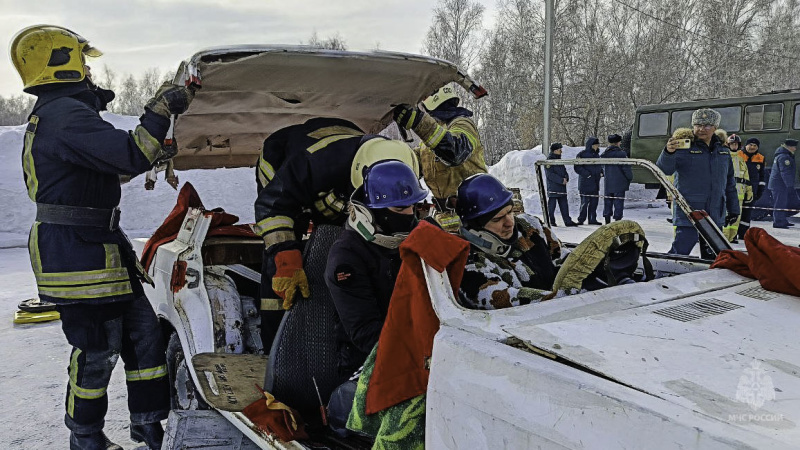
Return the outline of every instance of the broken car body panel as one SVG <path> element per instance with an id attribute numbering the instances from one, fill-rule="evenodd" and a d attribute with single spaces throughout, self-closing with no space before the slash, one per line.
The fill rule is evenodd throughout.
<path id="1" fill-rule="evenodd" d="M 651 261 L 661 277 L 648 282 L 613 287 L 524 306 L 493 311 L 463 309 L 455 299 L 447 276 L 424 265 L 428 290 L 441 327 L 435 338 L 427 396 L 426 448 L 674 448 L 792 448 L 796 442 L 800 403 L 789 396 L 798 391 L 796 367 L 800 367 L 800 354 L 790 342 L 792 320 L 798 317 L 799 299 L 759 290 L 758 283 L 723 269 L 707 269 L 708 264 L 697 259 L 651 254 Z M 197 53 L 189 63 L 202 74 L 203 87 L 187 113 L 179 118 L 175 130 L 180 152 L 175 161 L 178 168 L 236 167 L 254 164 L 264 138 L 277 129 L 317 116 L 343 116 L 370 132 L 389 124 L 394 103 L 416 103 L 445 83 L 469 80 L 449 63 L 413 55 L 352 53 L 289 47 L 238 47 Z M 190 210 L 176 241 L 159 247 L 149 271 L 157 286 L 146 291 L 162 323 L 178 334 L 192 380 L 205 400 L 228 389 L 218 372 L 194 367 L 195 357 L 218 353 L 232 356 L 228 365 L 255 359 L 235 357 L 247 349 L 243 300 L 230 277 L 247 273 L 238 261 L 203 260 L 210 217 L 199 210 Z M 775 387 L 775 400 L 766 400 L 763 409 L 786 420 L 747 423 L 725 415 L 727 405 L 742 415 L 750 404 L 736 399 L 738 381 L 754 358 L 762 360 L 761 366 Z M 299 442 L 282 442 L 258 430 L 239 410 L 245 400 L 232 394 L 230 409 L 214 409 L 262 449 L 306 448 Z M 729 311 L 679 322 L 656 311 L 711 299 L 742 306 Z M 346 80 L 354 68 L 380 75 L 386 84 L 361 90 L 358 79 Z M 257 241 L 228 243 L 232 249 L 263 244 Z M 174 279 L 176 263 L 183 268 L 183 280 Z M 409 82 L 401 75 L 413 72 L 416 76 Z M 712 311 L 715 305 L 694 309 Z M 275 79 L 268 79 L 274 64 Z M 344 94 L 335 102 L 332 93 Z M 140 252 L 144 242 L 134 242 Z"/>

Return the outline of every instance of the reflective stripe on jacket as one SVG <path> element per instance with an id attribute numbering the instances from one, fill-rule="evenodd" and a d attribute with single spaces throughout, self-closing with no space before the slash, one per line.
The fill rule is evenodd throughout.
<path id="1" fill-rule="evenodd" d="M 304 210 L 308 210 L 314 223 L 342 224 L 346 216 L 346 203 L 351 192 L 350 168 L 364 133 L 354 124 L 346 120 L 330 118 L 313 118 L 302 124 L 288 127 L 275 132 L 265 140 L 256 168 L 256 177 L 258 196 L 255 202 L 255 232 L 264 238 L 267 248 L 277 244 L 296 242 L 296 230 L 306 231 L 307 218 L 300 223 Z"/>
<path id="2" fill-rule="evenodd" d="M 468 117 L 459 116 L 444 124 L 446 131 L 455 136 L 465 136 L 468 140 L 472 147 L 472 152 L 462 164 L 450 167 L 439 160 L 432 149 L 423 142 L 419 148 L 419 155 L 422 174 L 434 197 L 444 199 L 456 195 L 458 186 L 465 178 L 478 173 L 487 173 L 487 169 L 484 156 L 484 149 L 474 122 Z"/>
<path id="3" fill-rule="evenodd" d="M 83 83 L 69 85 L 41 94 L 33 110 L 25 135 L 22 159 L 25 183 L 32 201 L 49 204 L 109 209 L 118 206 L 121 194 L 119 174 L 136 175 L 149 170 L 169 127 L 169 120 L 146 110 L 137 128 L 130 132 L 118 129 L 101 118 L 96 97 Z M 136 274 L 141 267 L 123 232 L 97 227 L 61 225 L 33 222 L 28 244 L 32 267 L 41 299 L 60 304 L 79 303 L 100 303 L 129 300 L 144 294 Z"/>

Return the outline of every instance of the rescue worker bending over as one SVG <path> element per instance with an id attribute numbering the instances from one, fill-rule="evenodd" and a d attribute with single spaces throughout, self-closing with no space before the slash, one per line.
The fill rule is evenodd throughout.
<path id="1" fill-rule="evenodd" d="M 398 247 L 418 222 L 414 205 L 426 198 L 428 192 L 421 187 L 416 175 L 407 165 L 399 161 L 391 160 L 376 163 L 365 171 L 364 184 L 354 192 L 349 205 L 350 211 L 345 230 L 333 245 L 329 253 L 325 279 L 338 313 L 339 371 L 344 378 L 348 377 L 360 367 L 378 340 L 401 263 Z"/>
<path id="2" fill-rule="evenodd" d="M 448 84 L 423 101 L 424 111 L 412 105 L 398 105 L 394 110 L 394 119 L 400 127 L 413 130 L 422 140 L 422 144 L 417 150 L 419 154 L 422 174 L 433 195 L 436 206 L 439 211 L 453 210 L 453 202 L 459 184 L 470 175 L 487 172 L 483 148 L 476 125 L 471 118 L 473 113 L 467 109 L 459 106 L 459 99 L 455 92 L 453 84 Z"/>
<path id="3" fill-rule="evenodd" d="M 464 306 L 475 309 L 496 309 L 538 302 L 550 293 L 557 271 L 552 258 L 560 256 L 560 243 L 541 223 L 537 218 L 524 214 L 515 217 L 512 211 L 512 193 L 498 180 L 489 174 L 478 174 L 466 179 L 458 189 L 457 210 L 463 224 L 461 234 L 472 245 L 459 291 L 459 297 Z"/>
<path id="4" fill-rule="evenodd" d="M 262 267 L 261 296 L 261 333 L 265 351 L 269 351 L 285 309 L 289 309 L 297 293 L 306 299 L 310 294 L 306 275 L 303 269 L 301 251 L 303 247 L 302 236 L 308 231 L 309 223 L 342 225 L 347 217 L 346 203 L 354 189 L 362 184 L 361 170 L 382 159 L 398 159 L 418 172 L 418 164 L 412 149 L 403 142 L 393 141 L 377 135 L 366 136 L 354 123 L 338 118 L 313 118 L 304 123 L 278 130 L 266 139 L 256 169 L 256 177 L 258 194 L 255 204 L 255 232 L 263 238 L 265 245 Z"/>
<path id="5" fill-rule="evenodd" d="M 160 450 L 164 433 L 159 421 L 167 418 L 170 406 L 164 343 L 158 321 L 144 293 L 140 279 L 148 280 L 125 234 L 119 229 L 120 175 L 134 176 L 175 155 L 162 146 L 173 114 L 184 113 L 194 96 L 192 89 L 165 83 L 147 103 L 139 124 L 132 132 L 117 129 L 98 114 L 114 99 L 114 92 L 94 86 L 85 59 L 102 55 L 81 36 L 60 26 L 38 25 L 23 29 L 15 36 L 10 47 L 12 62 L 22 79 L 25 91 L 38 97 L 29 118 L 22 156 L 23 169 L 29 197 L 37 204 L 37 217 L 30 231 L 29 253 L 41 300 L 56 303 L 65 336 L 72 347 L 68 373 L 65 424 L 70 430 L 70 449 L 120 449 L 103 434 L 110 377 L 120 355 L 124 361 L 132 439 Z"/>

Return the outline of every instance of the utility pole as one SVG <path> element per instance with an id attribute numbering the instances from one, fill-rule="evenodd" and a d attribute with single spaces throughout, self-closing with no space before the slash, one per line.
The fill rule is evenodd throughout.
<path id="1" fill-rule="evenodd" d="M 551 127 L 550 122 L 552 85 L 552 67 L 553 63 L 552 50 L 552 37 L 554 17 L 554 0 L 545 0 L 545 43 L 544 86 L 543 137 L 542 148 L 543 154 L 548 155 L 550 143 L 550 131 Z"/>

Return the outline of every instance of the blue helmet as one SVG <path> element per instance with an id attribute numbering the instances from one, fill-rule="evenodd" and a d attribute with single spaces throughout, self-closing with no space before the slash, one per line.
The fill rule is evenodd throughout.
<path id="1" fill-rule="evenodd" d="M 422 188 L 416 174 L 409 166 L 399 160 L 385 160 L 374 164 L 365 170 L 364 183 L 364 204 L 370 208 L 404 207 L 412 205 L 421 201 L 427 197 L 428 191 Z"/>
<path id="2" fill-rule="evenodd" d="M 458 199 L 456 206 L 457 212 L 463 222 L 469 221 L 494 211 L 496 211 L 510 203 L 512 199 L 512 192 L 505 187 L 498 179 L 488 174 L 481 173 L 469 177 L 460 184 L 457 191 Z"/>

